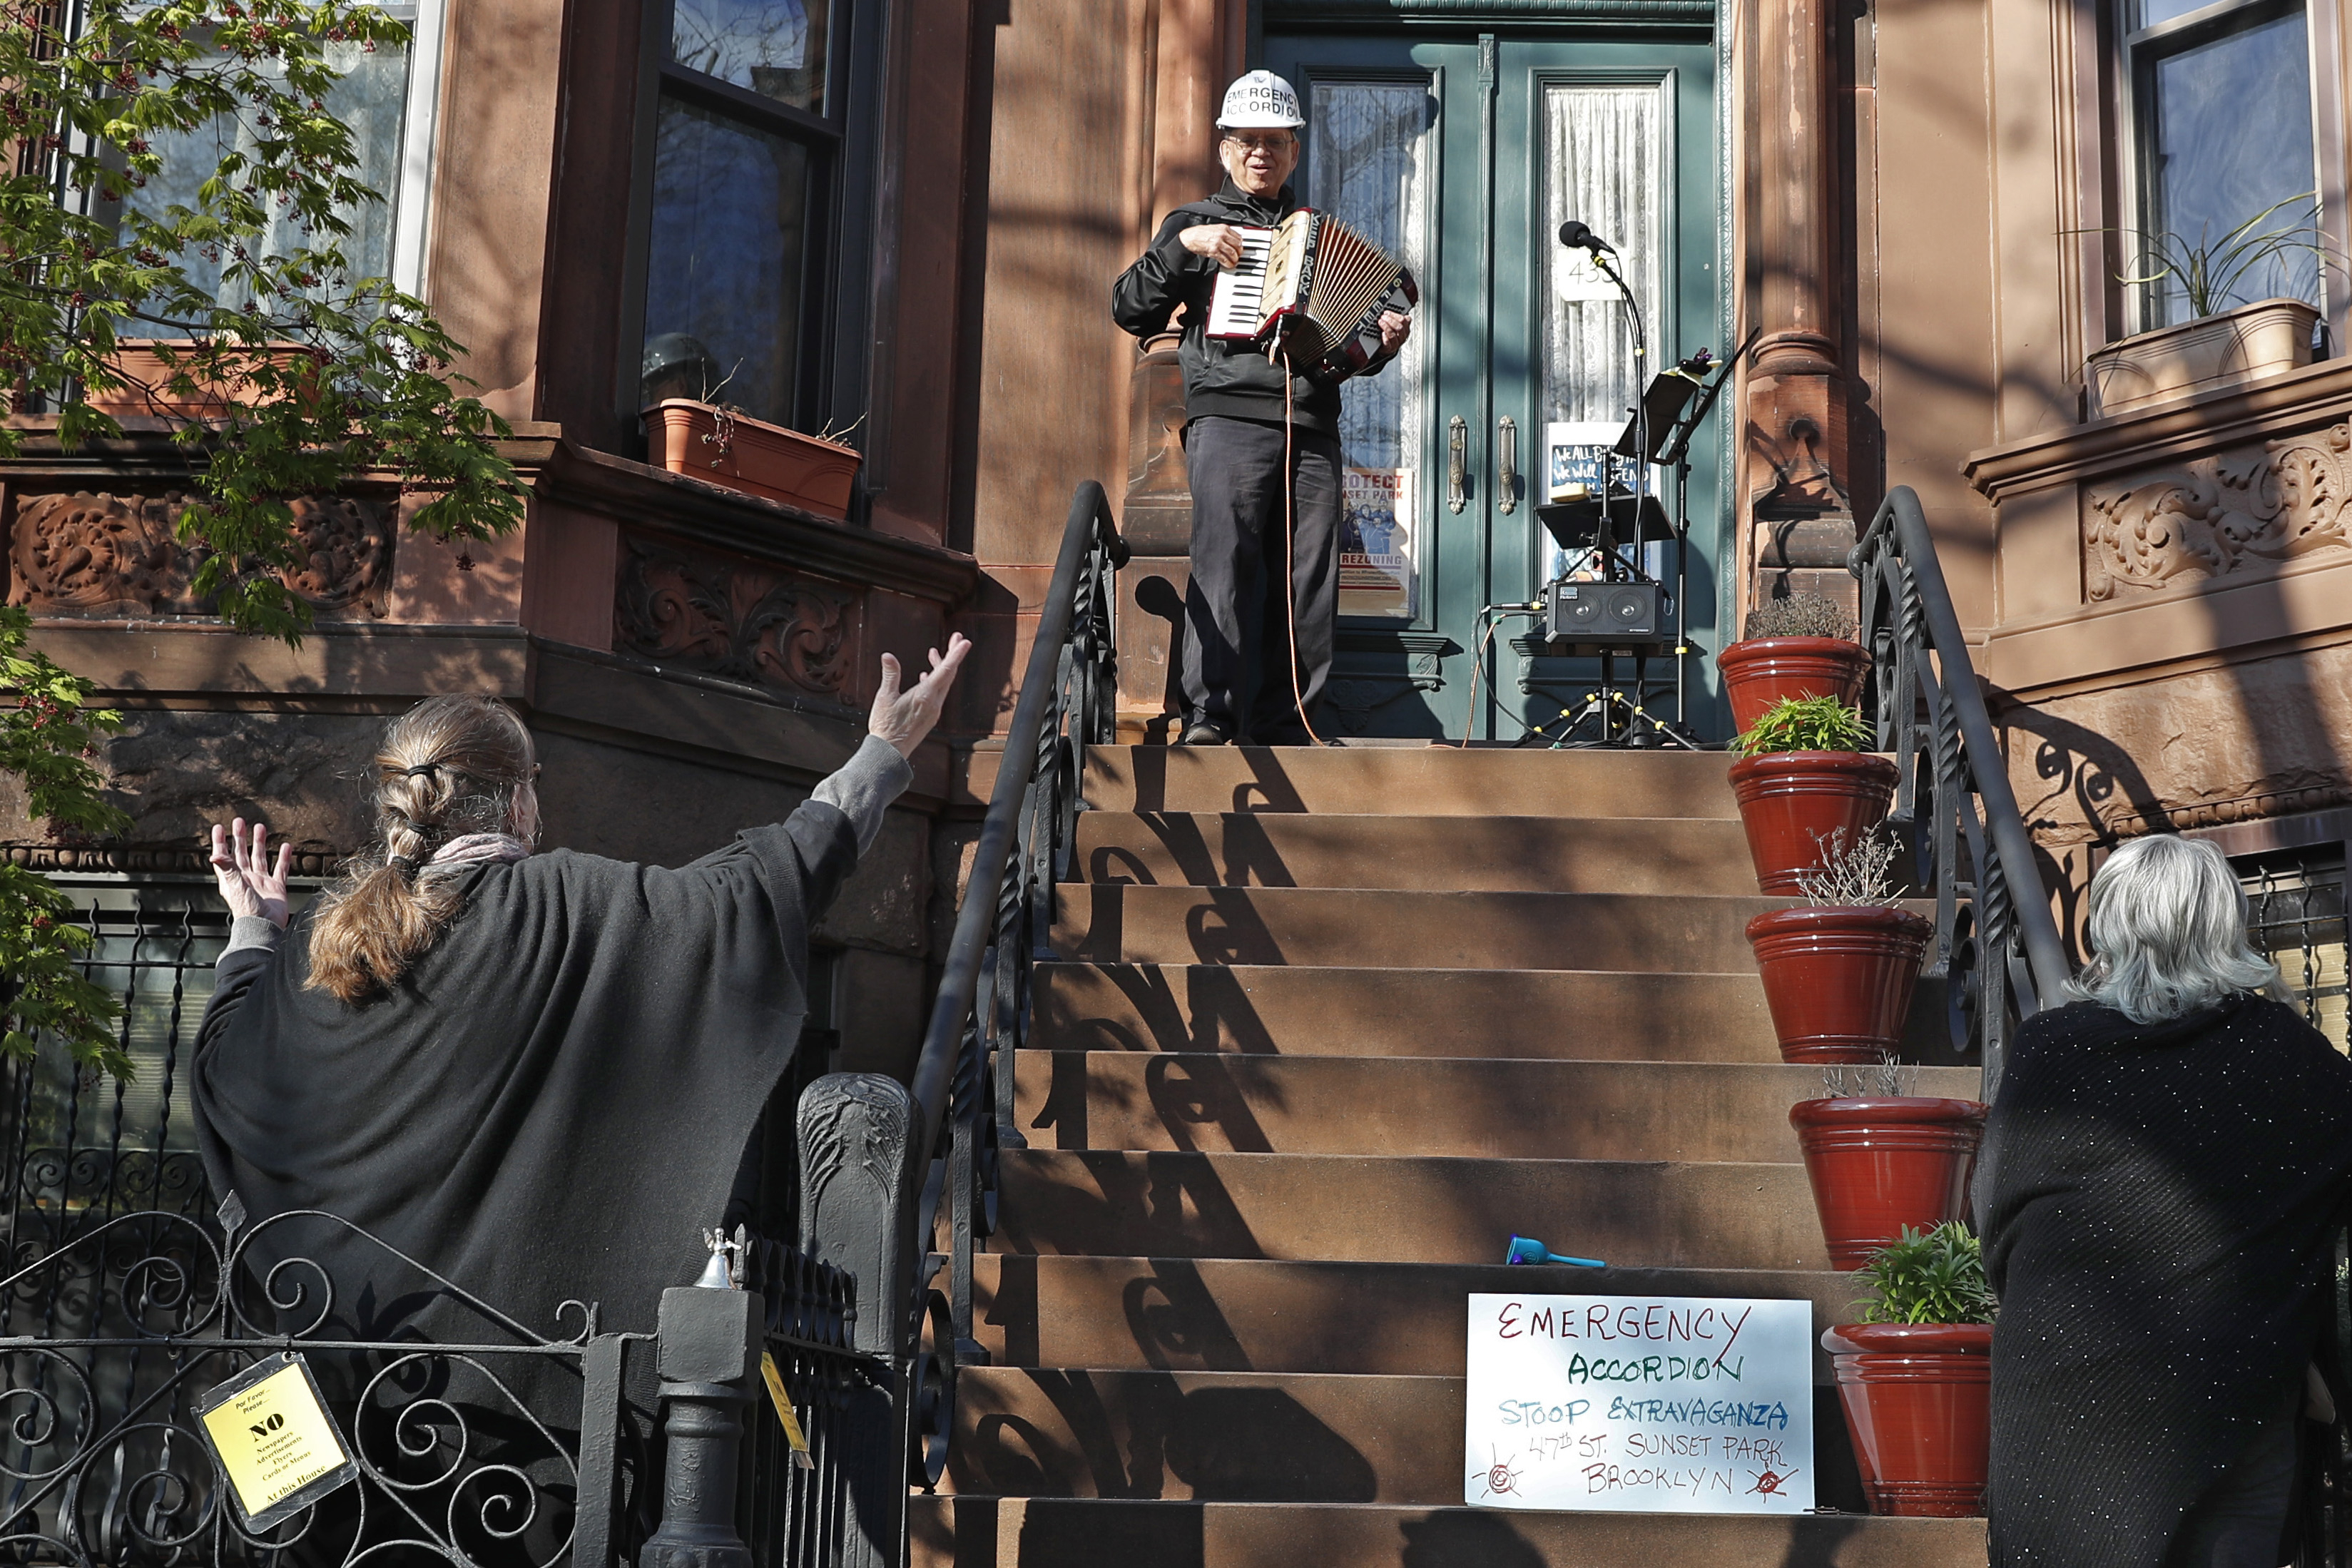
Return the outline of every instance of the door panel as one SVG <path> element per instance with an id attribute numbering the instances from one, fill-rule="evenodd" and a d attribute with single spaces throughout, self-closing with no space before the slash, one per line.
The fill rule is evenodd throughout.
<path id="1" fill-rule="evenodd" d="M 1561 563 L 1534 517 L 1561 447 L 1612 439 L 1648 375 L 1714 339 L 1717 311 L 1712 47 L 1580 40 L 1554 34 L 1434 43 L 1397 37 L 1268 38 L 1266 63 L 1299 86 L 1310 119 L 1297 186 L 1307 204 L 1331 211 L 1412 266 L 1424 291 L 1412 342 L 1399 362 L 1346 389 L 1342 437 L 1349 475 L 1349 532 L 1329 727 L 1340 734 L 1514 738 L 1591 689 L 1596 665 L 1534 654 L 1524 617 L 1488 619 L 1485 606 L 1527 603 Z M 1710 647 L 1720 440 L 1710 429 L 1693 447 L 1689 612 L 1696 647 Z M 1651 352 L 1637 366 L 1614 289 L 1554 236 L 1573 216 L 1614 244 L 1642 307 Z M 1697 655 L 1685 660 L 1697 728 L 1709 730 L 1711 668 Z M 1652 707 L 1671 707 L 1673 660 L 1650 670 Z M 1671 551 L 1653 547 L 1644 562 L 1671 580 Z M 1463 480 L 1455 495 L 1448 452 L 1459 443 Z"/>

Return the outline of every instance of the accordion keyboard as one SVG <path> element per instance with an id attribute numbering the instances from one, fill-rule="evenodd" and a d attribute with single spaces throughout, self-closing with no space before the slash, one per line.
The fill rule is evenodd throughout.
<path id="1" fill-rule="evenodd" d="M 1274 228 L 1235 226 L 1234 231 L 1243 247 L 1244 258 L 1237 266 L 1219 271 L 1205 330 L 1208 337 L 1249 340 L 1258 335 L 1270 252 L 1277 231 Z"/>

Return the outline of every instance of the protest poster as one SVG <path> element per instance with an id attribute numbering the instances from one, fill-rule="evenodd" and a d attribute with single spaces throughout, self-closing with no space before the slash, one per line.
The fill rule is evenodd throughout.
<path id="1" fill-rule="evenodd" d="M 1415 613 L 1415 584 L 1418 545 L 1414 525 L 1414 470 L 1408 468 L 1366 468 L 1350 467 L 1343 472 L 1343 514 L 1339 567 L 1339 614 L 1409 618 Z"/>
<path id="2" fill-rule="evenodd" d="M 1809 1300 L 1491 1294 L 1468 1296 L 1465 1503 L 1485 1507 L 1616 1512 L 1802 1513 L 1813 1505 L 1811 1304 Z"/>

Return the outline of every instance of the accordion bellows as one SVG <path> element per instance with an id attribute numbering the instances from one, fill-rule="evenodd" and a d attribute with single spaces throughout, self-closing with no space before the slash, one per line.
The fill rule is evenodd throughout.
<path id="1" fill-rule="evenodd" d="M 1245 259 L 1219 277 L 1207 327 L 1208 335 L 1231 339 L 1263 339 L 1278 331 L 1293 364 L 1319 363 L 1340 356 L 1367 320 L 1402 284 L 1408 305 L 1417 302 L 1417 289 L 1403 265 L 1329 214 L 1301 208 L 1273 228 L 1241 228 Z"/>

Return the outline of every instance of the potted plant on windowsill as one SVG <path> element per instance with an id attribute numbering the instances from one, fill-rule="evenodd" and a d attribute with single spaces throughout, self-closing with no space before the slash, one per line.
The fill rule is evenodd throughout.
<path id="1" fill-rule="evenodd" d="M 1899 1047 L 1932 924 L 1899 906 L 1900 892 L 1891 887 L 1892 845 L 1874 833 L 1850 843 L 1841 832 L 1821 847 L 1822 867 L 1797 877 L 1806 904 L 1758 914 L 1745 928 L 1754 951 L 1782 1058 L 1790 1063 L 1870 1064 L 1888 1060 Z"/>
<path id="2" fill-rule="evenodd" d="M 1892 762 L 1864 751 L 1875 737 L 1858 709 L 1833 696 L 1782 698 L 1769 708 L 1741 736 L 1737 745 L 1744 755 L 1728 771 L 1761 891 L 1790 897 L 1800 893 L 1799 876 L 1819 865 L 1822 845 L 1859 842 L 1885 817 L 1899 773 Z"/>
<path id="3" fill-rule="evenodd" d="M 1797 594 L 1759 604 L 1748 615 L 1742 639 L 1726 647 L 1716 656 L 1737 731 L 1744 733 L 1775 703 L 1786 698 L 1831 697 L 1848 706 L 1858 702 L 1870 665 L 1869 654 L 1855 641 L 1855 617 L 1843 606 L 1820 595 Z"/>
<path id="4" fill-rule="evenodd" d="M 1840 1397 L 1871 1510 L 1875 1514 L 1915 1517 L 1965 1517 L 1982 1513 L 1990 1447 L 1990 1356 L 1997 1306 L 1985 1278 L 1979 1240 L 1955 1220 L 1924 1231 L 1909 1230 L 1875 1254 L 1856 1277 L 1868 1287 L 1862 1321 L 1824 1330 L 1821 1342 L 1832 1353 Z"/>
<path id="5" fill-rule="evenodd" d="M 837 521 L 845 520 L 862 454 L 854 447 L 754 418 L 723 405 L 671 396 L 656 402 L 643 412 L 653 459 L 671 472 L 686 475 Z"/>
<path id="6" fill-rule="evenodd" d="M 2148 234 L 2126 229 L 2138 245 L 2145 264 L 2137 276 L 2117 275 L 2120 281 L 2136 287 L 2177 289 L 2191 316 L 2187 321 L 2136 334 L 2088 354 L 2084 367 L 2089 416 L 2106 417 L 2159 402 L 2196 395 L 2311 363 L 2319 310 L 2301 299 L 2272 296 L 2231 308 L 2231 301 L 2256 284 L 2257 269 L 2268 262 L 2279 275 L 2282 258 L 2302 252 L 2324 260 L 2334 252 L 2317 224 L 2318 208 L 2308 193 L 2272 205 L 2216 239 L 2202 232 L 2195 241 L 2171 231 Z M 2305 204 L 2282 216 L 2291 204 Z"/>

